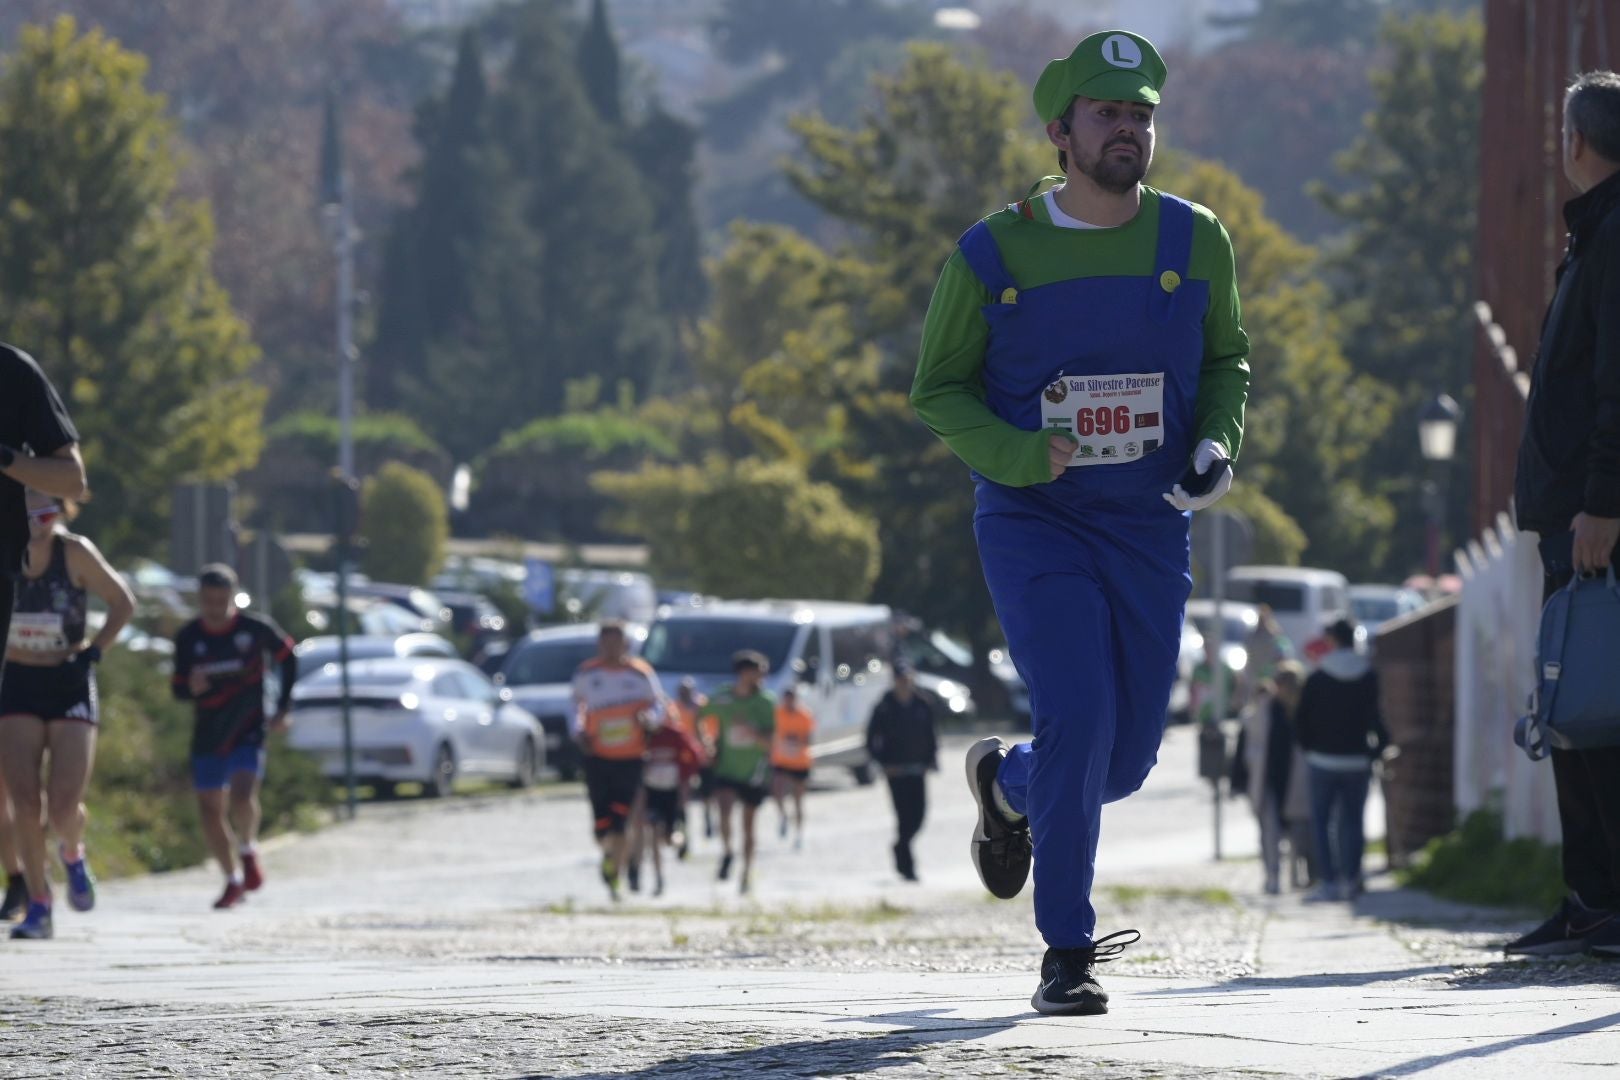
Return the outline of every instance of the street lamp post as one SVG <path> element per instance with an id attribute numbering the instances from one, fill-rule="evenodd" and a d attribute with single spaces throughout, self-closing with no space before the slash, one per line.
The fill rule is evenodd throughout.
<path id="1" fill-rule="evenodd" d="M 1438 578 L 1440 571 L 1440 545 L 1444 504 L 1438 478 L 1455 455 L 1457 433 L 1461 415 L 1460 407 L 1449 395 L 1441 393 L 1431 400 L 1420 413 L 1418 427 L 1421 454 L 1429 464 L 1428 475 L 1423 481 L 1422 494 L 1427 521 L 1426 542 L 1426 569 L 1431 581 Z"/>
<path id="2" fill-rule="evenodd" d="M 338 372 L 339 459 L 336 474 L 339 490 L 337 541 L 337 578 L 340 685 L 347 814 L 353 820 L 357 811 L 352 709 L 349 668 L 348 582 L 357 509 L 353 436 L 354 386 L 356 351 L 353 341 L 354 289 L 354 255 L 359 233 L 354 224 L 350 191 L 343 165 L 337 94 L 333 91 L 327 96 L 321 167 L 321 220 L 336 263 L 336 345 Z"/>

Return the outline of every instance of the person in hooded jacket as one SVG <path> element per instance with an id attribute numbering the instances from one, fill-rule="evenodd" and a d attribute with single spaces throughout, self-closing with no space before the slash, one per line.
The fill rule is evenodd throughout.
<path id="1" fill-rule="evenodd" d="M 1308 766 L 1311 812 L 1321 882 L 1311 900 L 1349 900 L 1359 894 L 1362 886 L 1361 867 L 1365 845 L 1363 818 L 1374 762 L 1391 743 L 1380 712 L 1378 679 L 1367 657 L 1356 649 L 1355 626 L 1342 618 L 1325 629 L 1332 649 L 1305 683 L 1295 715 L 1295 734 Z"/>

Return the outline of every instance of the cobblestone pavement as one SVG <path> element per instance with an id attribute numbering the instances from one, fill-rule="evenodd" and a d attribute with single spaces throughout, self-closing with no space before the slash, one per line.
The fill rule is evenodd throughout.
<path id="1" fill-rule="evenodd" d="M 1206 1069 L 1111 1062 L 1068 1050 L 1037 1047 L 990 1047 L 969 1041 L 1000 1024 L 960 1025 L 845 1036 L 820 1030 L 768 1030 L 728 1023 L 702 1025 L 523 1014 L 455 1016 L 419 1012 L 319 1018 L 234 1010 L 199 1017 L 193 1014 L 144 1014 L 132 1024 L 129 1008 L 70 1002 L 25 1005 L 0 1012 L 7 1050 L 0 1051 L 0 1072 L 17 1080 L 34 1077 L 297 1076 L 403 1074 L 442 1077 L 672 1077 L 731 1076 L 760 1072 L 792 1076 L 880 1074 L 889 1079 L 948 1075 L 1003 1076 L 1079 1073 L 1098 1080 L 1174 1080 L 1213 1075 Z"/>
<path id="2" fill-rule="evenodd" d="M 1173 730 L 1160 767 L 1140 795 L 1106 811 L 1096 899 L 1103 931 L 1136 926 L 1144 941 L 1104 971 L 1115 1011 L 1091 1020 L 1039 1018 L 1026 1007 L 1042 952 L 1028 895 L 1007 904 L 985 898 L 964 856 L 971 804 L 946 778 L 935 782 L 929 827 L 918 848 L 926 885 L 901 884 L 886 863 L 891 824 L 885 791 L 836 781 L 813 794 L 803 852 L 775 836 L 775 811 L 766 809 L 755 895 L 745 898 L 714 878 L 716 845 L 700 838 L 690 862 L 669 866 L 667 895 L 610 903 L 596 879 L 585 808 L 577 790 L 363 808 L 361 821 L 278 844 L 265 854 L 270 885 L 242 909 L 219 915 L 207 909 L 218 882 L 204 869 L 106 885 L 96 913 L 61 912 L 54 943 L 0 943 L 0 1076 L 522 1076 L 921 1075 L 1080 1074 L 1098 1077 L 1340 1076 L 1515 1077 L 1531 1063 L 1549 1076 L 1604 1075 L 1620 1057 L 1620 1010 L 1611 1004 L 1620 968 L 1592 961 L 1501 964 L 1494 950 L 1524 922 L 1383 888 L 1369 893 L 1356 909 L 1259 896 L 1252 821 L 1242 804 L 1226 805 L 1225 862 L 1212 863 L 1208 793 L 1192 780 L 1193 740 Z"/>

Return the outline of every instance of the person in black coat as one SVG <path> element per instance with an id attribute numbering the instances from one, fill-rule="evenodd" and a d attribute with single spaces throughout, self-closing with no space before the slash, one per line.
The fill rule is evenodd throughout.
<path id="1" fill-rule="evenodd" d="M 1565 92 L 1563 142 L 1564 173 L 1579 195 L 1563 206 L 1569 244 L 1557 273 L 1557 288 L 1544 321 L 1527 404 L 1515 484 L 1515 507 L 1519 529 L 1537 534 L 1544 573 L 1543 600 L 1579 573 L 1602 573 L 1613 563 L 1620 540 L 1620 73 L 1601 71 L 1582 75 Z M 1551 756 L 1563 840 L 1562 867 L 1567 897 L 1544 924 L 1505 946 L 1508 955 L 1556 955 L 1586 951 L 1620 957 L 1620 762 L 1620 747 L 1583 749 L 1552 749 Z"/>
<path id="2" fill-rule="evenodd" d="M 1365 655 L 1355 650 L 1356 629 L 1348 620 L 1340 619 L 1326 629 L 1335 650 L 1323 657 L 1318 670 L 1306 679 L 1294 720 L 1297 743 L 1304 752 L 1308 768 L 1311 809 L 1322 886 L 1310 898 L 1320 900 L 1348 900 L 1360 893 L 1365 842 L 1363 822 L 1373 763 L 1391 743 L 1381 715 L 1377 675 Z"/>
<path id="3" fill-rule="evenodd" d="M 897 870 L 906 881 L 918 881 L 911 844 L 921 829 L 926 814 L 926 773 L 937 770 L 937 739 L 933 709 L 915 692 L 914 677 L 909 665 L 902 661 L 894 665 L 894 686 L 875 707 L 868 727 L 866 745 L 870 758 L 883 769 L 889 784 L 898 824 L 898 838 L 893 850 Z"/>

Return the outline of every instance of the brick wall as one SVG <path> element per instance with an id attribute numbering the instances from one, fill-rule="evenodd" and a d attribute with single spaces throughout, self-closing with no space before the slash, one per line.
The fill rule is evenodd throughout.
<path id="1" fill-rule="evenodd" d="M 1454 669 L 1457 599 L 1447 598 L 1386 626 L 1376 637 L 1375 665 L 1379 674 L 1385 722 L 1401 755 L 1385 765 L 1384 791 L 1390 864 L 1403 865 L 1429 840 L 1448 832 L 1454 824 L 1453 774 L 1455 697 Z"/>

